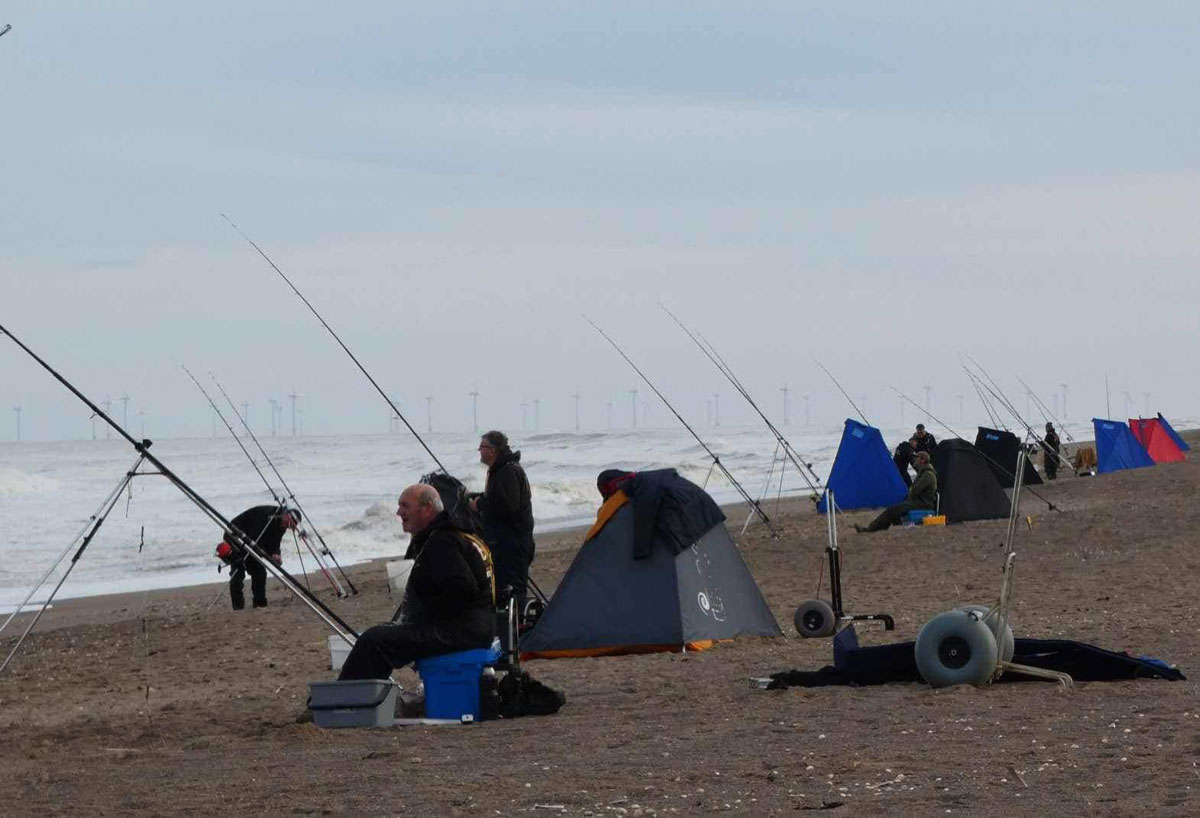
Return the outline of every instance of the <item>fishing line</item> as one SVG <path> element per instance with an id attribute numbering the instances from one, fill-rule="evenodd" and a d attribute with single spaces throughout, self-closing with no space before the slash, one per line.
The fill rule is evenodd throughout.
<path id="1" fill-rule="evenodd" d="M 220 526 L 253 558 L 260 562 L 268 572 L 274 575 L 290 590 L 298 596 L 341 637 L 349 643 L 358 636 L 357 632 L 312 594 L 308 593 L 280 566 L 276 566 L 257 546 L 238 530 L 213 506 L 148 450 L 153 443 L 146 439 L 138 442 L 126 431 L 69 381 L 6 328 L 0 324 L 0 332 L 9 338 L 53 377 L 104 421 L 158 469 L 158 473 L 166 478 L 203 513 Z"/>
<path id="2" fill-rule="evenodd" d="M 393 402 L 357 358 L 315 308 L 293 283 L 262 249 L 226 215 L 222 213 L 221 217 L 258 252 L 261 257 L 271 266 L 295 293 L 342 348 L 406 427 L 435 463 L 442 473 L 449 474 L 441 462 Z"/>
<path id="3" fill-rule="evenodd" d="M 350 588 L 350 596 L 359 593 L 353 583 L 345 572 L 309 515 L 250 427 L 247 421 L 238 414 L 232 399 L 214 374 L 210 370 L 209 375 L 240 421 L 246 432 L 254 443 L 288 495 L 287 499 L 294 504 L 315 534 L 322 547 L 324 554 L 328 556 Z M 347 596 L 340 584 L 330 573 L 318 554 L 301 531 L 300 537 L 304 542 L 320 568 L 330 580 L 341 597 Z"/>
<path id="4" fill-rule="evenodd" d="M 871 425 L 865 415 L 853 401 L 830 371 L 814 356 L 813 361 L 823 370 L 854 409 L 855 411 L 867 426 Z"/>
<path id="5" fill-rule="evenodd" d="M 812 465 L 801 458 L 789 442 L 763 412 L 714 346 L 705 338 L 698 336 L 669 309 L 659 301 L 659 305 L 691 339 L 751 406 L 763 421 L 776 439 L 778 446 L 782 446 L 785 456 L 792 460 L 793 464 L 812 492 L 819 493 L 819 478 L 812 469 Z"/>
<path id="6" fill-rule="evenodd" d="M 701 438 L 665 397 L 610 336 L 585 314 L 584 319 L 595 328 L 652 390 L 669 410 L 709 455 L 713 462 L 709 474 L 714 468 L 719 469 L 745 500 L 750 505 L 774 536 L 778 538 L 778 533 L 771 524 L 768 516 L 746 490 L 732 475 L 709 446 Z"/>

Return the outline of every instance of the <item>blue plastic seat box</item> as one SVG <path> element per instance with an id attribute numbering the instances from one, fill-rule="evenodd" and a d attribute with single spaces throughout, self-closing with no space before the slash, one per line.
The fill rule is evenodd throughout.
<path id="1" fill-rule="evenodd" d="M 467 715 L 473 721 L 480 718 L 480 678 L 485 667 L 495 664 L 499 659 L 501 653 L 498 643 L 489 648 L 463 651 L 425 658 L 414 664 L 425 687 L 425 709 L 427 718 L 463 720 Z"/>
<path id="2" fill-rule="evenodd" d="M 921 523 L 925 517 L 933 516 L 935 512 L 933 510 L 925 509 L 915 509 L 907 512 L 907 522 L 914 523 Z"/>

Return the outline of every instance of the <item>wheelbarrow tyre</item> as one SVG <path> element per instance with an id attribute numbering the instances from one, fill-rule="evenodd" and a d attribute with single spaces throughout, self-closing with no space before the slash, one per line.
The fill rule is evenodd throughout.
<path id="1" fill-rule="evenodd" d="M 923 679 L 933 687 L 938 688 L 966 684 L 980 686 L 989 682 L 995 670 L 997 658 L 997 646 L 995 637 L 988 625 L 965 610 L 951 610 L 938 615 L 925 624 L 918 634 L 914 650 L 917 668 Z"/>
<path id="2" fill-rule="evenodd" d="M 998 614 L 994 614 L 984 620 L 995 636 L 1000 650 L 1000 657 L 1002 661 L 1011 662 L 1015 648 L 1015 641 L 1011 624 L 1006 624 L 1003 640 L 997 632 Z M 991 606 L 976 604 L 969 605 L 959 606 L 958 610 L 971 611 L 977 612 L 982 619 Z"/>
<path id="3" fill-rule="evenodd" d="M 816 638 L 832 636 L 836 632 L 837 626 L 837 618 L 830 604 L 821 599 L 813 599 L 802 603 L 796 610 L 794 616 L 794 626 L 801 637 L 808 638 Z"/>

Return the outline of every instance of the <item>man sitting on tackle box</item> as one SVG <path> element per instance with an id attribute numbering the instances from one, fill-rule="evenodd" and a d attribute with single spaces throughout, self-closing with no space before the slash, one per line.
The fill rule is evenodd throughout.
<path id="1" fill-rule="evenodd" d="M 495 601 L 494 574 L 489 549 L 475 534 L 452 527 L 436 489 L 426 484 L 415 484 L 404 489 L 399 498 L 398 511 L 404 530 L 412 536 L 405 558 L 415 560 L 406 586 L 401 623 L 376 625 L 364 631 L 344 662 L 339 680 L 387 679 L 392 670 L 428 656 L 491 647 L 495 631 Z"/>

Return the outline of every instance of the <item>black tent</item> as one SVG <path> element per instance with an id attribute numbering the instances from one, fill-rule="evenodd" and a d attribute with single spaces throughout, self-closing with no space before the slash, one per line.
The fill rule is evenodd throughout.
<path id="1" fill-rule="evenodd" d="M 580 550 L 538 622 L 520 644 L 523 658 L 559 658 L 707 648 L 717 641 L 744 635 L 777 636 L 783 635 L 725 527 L 723 512 L 702 489 L 668 469 L 639 473 L 604 503 Z"/>
<path id="2" fill-rule="evenodd" d="M 1016 465 L 1021 445 L 1020 439 L 1013 433 L 979 426 L 975 443 L 976 449 L 982 454 L 1002 488 L 1009 489 L 1013 488 Z M 1022 485 L 1036 485 L 1044 483 L 1030 459 L 1026 459 Z"/>
<path id="3" fill-rule="evenodd" d="M 933 463 L 937 476 L 939 495 L 939 513 L 947 517 L 947 523 L 1008 517 L 1011 501 L 990 469 L 987 461 L 973 445 L 962 439 L 956 438 L 939 442 L 933 456 Z"/>

